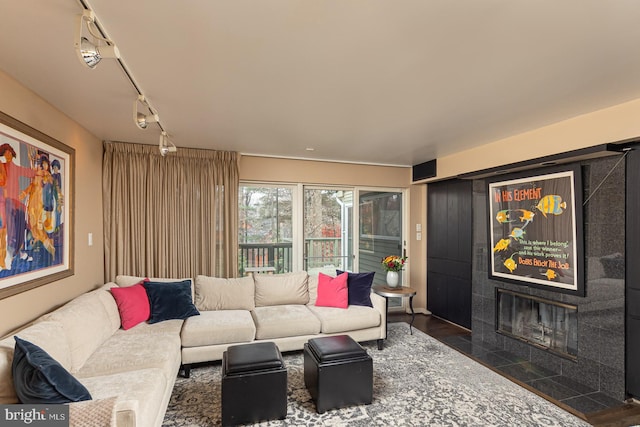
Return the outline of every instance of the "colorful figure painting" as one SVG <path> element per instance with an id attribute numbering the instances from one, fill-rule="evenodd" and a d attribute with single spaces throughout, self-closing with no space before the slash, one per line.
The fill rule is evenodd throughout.
<path id="1" fill-rule="evenodd" d="M 491 254 L 490 259 L 490 278 L 543 287 L 553 287 L 562 292 L 583 294 L 584 290 L 582 272 L 582 215 L 580 199 L 580 167 L 567 167 L 558 171 L 535 175 L 530 173 L 512 175 L 512 179 L 489 182 L 488 188 Z"/>
<path id="2" fill-rule="evenodd" d="M 68 220 L 69 212 L 68 199 L 71 159 L 70 154 L 61 148 L 67 147 L 56 141 L 52 145 L 7 125 L 0 121 L 0 291 L 10 287 L 34 281 L 58 273 L 70 270 L 70 261 Z M 41 139 L 49 139 L 44 134 Z M 25 130 L 33 130 L 25 126 Z"/>

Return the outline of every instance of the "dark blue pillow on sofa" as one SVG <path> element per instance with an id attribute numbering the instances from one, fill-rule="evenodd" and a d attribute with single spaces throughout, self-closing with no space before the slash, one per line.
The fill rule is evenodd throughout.
<path id="1" fill-rule="evenodd" d="M 58 404 L 91 400 L 91 396 L 87 389 L 61 365 L 51 357 L 48 353 L 38 346 L 15 336 L 16 341 L 12 366 L 12 372 L 15 390 L 20 402 L 24 404 Z"/>
<path id="2" fill-rule="evenodd" d="M 192 316 L 200 314 L 192 302 L 191 281 L 187 280 L 179 282 L 144 282 L 143 285 L 146 289 L 150 304 L 150 317 L 147 323 L 151 324 L 173 319 L 185 319 Z"/>
<path id="3" fill-rule="evenodd" d="M 347 286 L 348 290 L 348 305 L 356 305 L 373 307 L 370 297 L 372 283 L 374 278 L 375 272 L 357 273 L 348 272 Z M 336 270 L 336 274 L 343 274 L 342 270 Z"/>

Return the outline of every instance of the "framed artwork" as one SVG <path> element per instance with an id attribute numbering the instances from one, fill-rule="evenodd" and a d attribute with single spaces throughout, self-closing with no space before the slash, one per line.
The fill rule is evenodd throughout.
<path id="1" fill-rule="evenodd" d="M 5 114 L 0 112 L 0 299 L 73 275 L 73 243 L 74 163 L 75 150 L 31 127 Z"/>
<path id="2" fill-rule="evenodd" d="M 488 221 L 491 252 L 489 270 L 489 278 L 567 293 L 584 296 L 583 262 L 584 258 L 581 171 L 579 165 L 547 169 L 543 174 L 539 171 L 504 176 L 488 181 Z"/>

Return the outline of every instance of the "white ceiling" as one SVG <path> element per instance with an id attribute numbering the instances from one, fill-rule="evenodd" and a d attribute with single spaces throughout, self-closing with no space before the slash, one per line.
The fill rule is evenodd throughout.
<path id="1" fill-rule="evenodd" d="M 177 146 L 239 151 L 249 154 L 401 165 L 411 165 L 640 97 L 640 0 L 130 0 L 86 0 L 86 4 L 96 12 L 98 23 L 118 46 L 123 60 Z M 82 9 L 78 0 L 0 0 L 0 68 L 88 129 L 100 139 L 157 144 L 160 129 L 153 124 L 144 132 L 133 124 L 132 104 L 137 95 L 115 60 L 103 60 L 94 71 L 80 64 L 73 47 L 76 20 Z"/>

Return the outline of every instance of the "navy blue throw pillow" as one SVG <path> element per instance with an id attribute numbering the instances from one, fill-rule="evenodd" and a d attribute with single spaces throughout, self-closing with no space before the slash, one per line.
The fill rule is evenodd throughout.
<path id="1" fill-rule="evenodd" d="M 93 399 L 88 390 L 59 363 L 51 357 L 48 353 L 38 346 L 15 336 L 14 358 L 12 364 L 12 372 L 15 391 L 20 402 L 24 404 L 60 404 Z"/>
<path id="2" fill-rule="evenodd" d="M 146 289 L 150 304 L 150 317 L 147 323 L 151 324 L 173 319 L 185 319 L 192 316 L 200 314 L 192 302 L 191 281 L 187 280 L 179 282 L 144 282 L 143 285 Z"/>
<path id="3" fill-rule="evenodd" d="M 356 305 L 373 307 L 370 297 L 372 283 L 374 278 L 375 272 L 357 273 L 348 272 L 347 286 L 348 290 L 348 305 Z M 336 270 L 336 274 L 343 274 L 342 270 Z"/>

